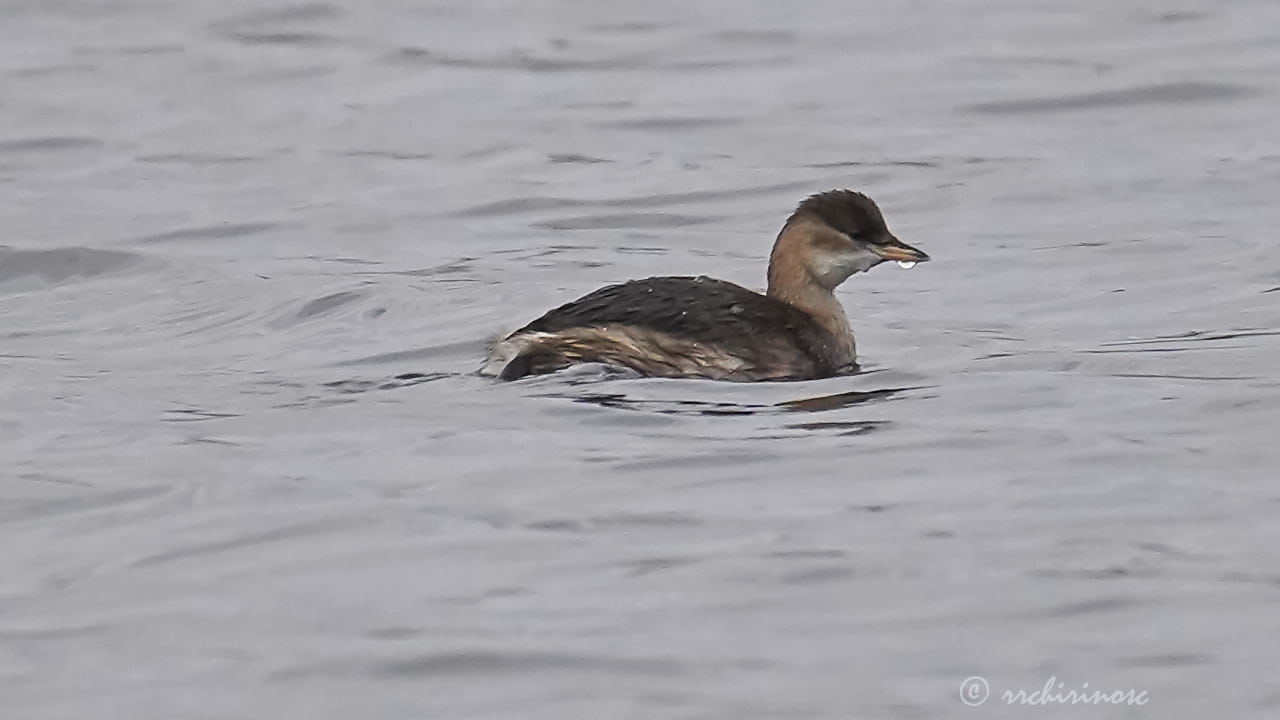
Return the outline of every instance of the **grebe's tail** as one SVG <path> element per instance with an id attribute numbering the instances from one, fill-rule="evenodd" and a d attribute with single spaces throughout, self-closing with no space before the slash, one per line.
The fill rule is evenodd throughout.
<path id="1" fill-rule="evenodd" d="M 554 332 L 527 331 L 517 333 L 491 345 L 482 373 L 506 380 L 555 372 L 579 363 L 598 363 L 630 369 L 647 376 L 660 377 L 685 377 L 692 376 L 733 380 L 789 376 L 775 370 L 759 372 L 743 359 L 714 346 L 652 330 L 629 325 L 605 325 L 568 328 Z"/>
<path id="2" fill-rule="evenodd" d="M 602 348 L 594 347 L 589 341 L 592 336 L 599 337 L 602 331 L 590 327 L 556 333 L 534 332 L 519 333 L 491 344 L 486 362 L 480 373 L 506 380 L 515 380 L 526 376 L 552 373 L 577 363 L 608 362 L 616 359 L 599 352 Z"/>
<path id="3" fill-rule="evenodd" d="M 702 347 L 695 342 L 632 326 L 608 325 L 576 327 L 552 332 L 529 331 L 517 333 L 491 345 L 488 358 L 480 373 L 511 380 L 531 375 L 548 374 L 580 363 L 600 363 L 634 370 L 644 375 L 666 377 L 685 375 L 720 376 L 725 374 L 709 363 L 714 361 L 732 366 L 741 365 L 740 361 Z"/>

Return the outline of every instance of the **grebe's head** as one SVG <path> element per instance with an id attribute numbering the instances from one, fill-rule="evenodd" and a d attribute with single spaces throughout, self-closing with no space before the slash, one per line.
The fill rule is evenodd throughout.
<path id="1" fill-rule="evenodd" d="M 833 289 L 854 273 L 863 272 L 885 261 L 911 263 L 929 261 L 927 254 L 900 241 L 889 231 L 877 205 L 868 196 L 849 190 L 833 190 L 811 196 L 801 202 L 784 227 L 775 246 L 771 264 L 801 264 L 822 287 Z"/>

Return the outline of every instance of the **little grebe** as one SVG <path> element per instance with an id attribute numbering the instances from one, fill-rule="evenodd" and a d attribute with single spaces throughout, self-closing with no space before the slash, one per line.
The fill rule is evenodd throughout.
<path id="1" fill-rule="evenodd" d="M 869 197 L 846 189 L 813 195 L 801 202 L 782 228 L 770 255 L 767 292 L 762 294 L 726 281 L 703 277 L 654 277 L 608 286 L 552 310 L 491 346 L 482 373 L 508 379 L 554 372 L 574 364 L 596 362 L 633 369 L 647 376 L 696 377 L 740 381 L 803 379 L 827 377 L 856 369 L 855 342 L 844 311 L 832 291 L 851 275 L 888 260 L 909 264 L 930 260 L 926 253 L 900 242 L 887 228 L 879 208 Z"/>

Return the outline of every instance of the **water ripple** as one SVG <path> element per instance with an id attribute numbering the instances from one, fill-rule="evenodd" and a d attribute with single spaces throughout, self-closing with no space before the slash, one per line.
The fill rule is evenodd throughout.
<path id="1" fill-rule="evenodd" d="M 1169 104 L 1184 105 L 1237 99 L 1258 94 L 1258 88 L 1218 83 L 1182 82 L 1060 96 L 990 102 L 967 105 L 964 109 L 974 112 L 990 114 L 1032 114 L 1156 104 Z"/>
<path id="2" fill-rule="evenodd" d="M 72 247 L 43 250 L 26 250 L 0 246 L 0 292 L 4 291 L 6 285 L 14 285 L 23 280 L 34 279 L 46 285 L 62 285 L 74 279 L 86 279 L 118 272 L 140 264 L 144 257 L 133 253 L 77 247 Z"/>
<path id="3" fill-rule="evenodd" d="M 371 666 L 373 674 L 386 677 L 425 678 L 448 676 L 480 676 L 541 674 L 553 672 L 655 676 L 676 676 L 684 673 L 683 663 L 672 658 L 651 658 L 569 653 L 545 651 L 525 651 L 473 650 L 437 653 L 381 662 Z"/>
<path id="4" fill-rule="evenodd" d="M 11 154 L 66 152 L 80 151 L 85 149 L 102 147 L 105 143 L 94 138 L 70 136 L 44 136 L 4 140 L 0 140 L 0 155 Z"/>
<path id="5" fill-rule="evenodd" d="M 226 222 L 214 225 L 188 227 L 145 236 L 135 239 L 134 242 L 149 244 L 214 240 L 246 237 L 272 231 L 282 227 L 279 223 L 269 222 Z"/>

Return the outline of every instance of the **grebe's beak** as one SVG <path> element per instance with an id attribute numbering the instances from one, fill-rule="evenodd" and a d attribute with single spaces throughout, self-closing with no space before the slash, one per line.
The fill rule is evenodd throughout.
<path id="1" fill-rule="evenodd" d="M 888 242 L 882 245 L 870 245 L 871 249 L 884 260 L 888 261 L 909 262 L 913 263 L 929 261 L 930 257 L 922 251 L 910 246 L 891 236 Z"/>

